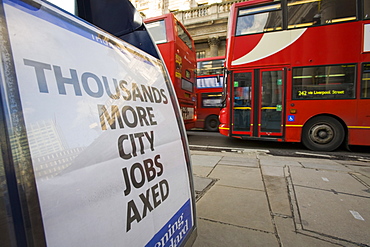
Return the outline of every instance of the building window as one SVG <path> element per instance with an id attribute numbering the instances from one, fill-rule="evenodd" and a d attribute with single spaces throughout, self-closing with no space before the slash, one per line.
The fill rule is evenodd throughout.
<path id="1" fill-rule="evenodd" d="M 206 56 L 206 52 L 204 51 L 197 51 L 196 53 L 197 59 L 205 58 Z"/>

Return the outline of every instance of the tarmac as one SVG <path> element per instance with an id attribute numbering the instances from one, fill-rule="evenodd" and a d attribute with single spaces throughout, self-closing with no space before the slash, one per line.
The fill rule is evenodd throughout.
<path id="1" fill-rule="evenodd" d="M 198 235 L 193 247 L 267 246 L 370 246 L 370 161 L 359 161 L 337 160 L 320 157 L 295 157 L 273 156 L 266 150 L 241 150 L 221 151 L 222 148 L 211 151 L 199 150 L 199 148 L 190 146 L 196 196 L 196 207 Z"/>

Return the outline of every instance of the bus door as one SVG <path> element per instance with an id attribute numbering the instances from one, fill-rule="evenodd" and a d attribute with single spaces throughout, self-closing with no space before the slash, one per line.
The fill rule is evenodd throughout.
<path id="1" fill-rule="evenodd" d="M 233 89 L 232 134 L 254 137 L 269 137 L 273 138 L 282 137 L 283 133 L 284 99 L 284 70 L 281 68 L 276 68 L 272 69 L 264 69 L 248 70 L 240 72 L 235 72 L 233 75 L 233 81 L 232 85 Z"/>
<path id="2" fill-rule="evenodd" d="M 242 72 L 235 72 L 232 77 L 232 83 L 231 83 L 233 99 L 232 113 L 232 134 L 252 136 L 253 121 L 252 100 L 252 96 L 253 94 L 252 89 L 254 78 L 253 80 L 254 71 L 244 71 Z"/>

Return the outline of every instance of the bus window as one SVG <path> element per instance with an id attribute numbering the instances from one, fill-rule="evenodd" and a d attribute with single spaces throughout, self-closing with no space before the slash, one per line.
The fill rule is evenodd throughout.
<path id="1" fill-rule="evenodd" d="M 274 4 L 260 7 L 244 9 L 239 10 L 237 22 L 236 33 L 237 36 L 255 33 L 266 32 L 278 30 L 282 30 L 282 17 L 281 4 Z"/>
<path id="2" fill-rule="evenodd" d="M 198 76 L 203 75 L 209 75 L 222 74 L 223 72 L 224 66 L 223 68 L 224 60 L 225 59 L 220 59 L 216 60 L 209 60 L 201 61 L 197 63 L 197 74 Z"/>
<path id="3" fill-rule="evenodd" d="M 361 98 L 368 99 L 370 99 L 370 64 L 368 63 L 364 64 L 363 64 L 361 89 Z"/>
<path id="4" fill-rule="evenodd" d="M 193 92 L 194 91 L 194 87 L 193 83 L 189 81 L 182 78 L 181 83 L 181 87 L 184 91 L 185 90 L 189 92 Z"/>
<path id="5" fill-rule="evenodd" d="M 234 103 L 233 101 L 234 109 L 234 130 L 242 130 L 250 128 L 251 104 L 252 73 L 248 72 L 243 73 L 235 73 L 234 76 L 233 88 L 234 92 Z"/>
<path id="6" fill-rule="evenodd" d="M 146 24 L 146 26 L 151 34 L 156 44 L 166 43 L 167 42 L 167 38 L 165 22 L 164 20 L 160 20 L 158 21 Z"/>
<path id="7" fill-rule="evenodd" d="M 221 93 L 202 93 L 201 96 L 201 103 L 203 108 L 220 108 L 221 106 Z"/>
<path id="8" fill-rule="evenodd" d="M 355 97 L 355 77 L 356 65 L 337 65 L 335 66 L 328 66 L 306 67 L 293 68 L 293 99 L 347 99 Z"/>
<path id="9" fill-rule="evenodd" d="M 355 20 L 356 18 L 356 0 L 324 0 L 321 4 L 321 24 L 324 24 L 340 22 L 344 21 Z"/>
<path id="10" fill-rule="evenodd" d="M 193 48 L 192 43 L 192 39 L 187 33 L 179 23 L 180 22 L 176 21 L 177 30 L 179 38 L 192 50 Z"/>
<path id="11" fill-rule="evenodd" d="M 326 24 L 345 21 L 354 20 L 356 19 L 356 0 L 313 0 L 309 1 L 295 0 L 288 0 L 288 28 L 296 28 L 314 25 Z"/>
<path id="12" fill-rule="evenodd" d="M 320 0 L 304 1 L 290 0 L 288 3 L 288 28 L 295 28 L 308 26 L 313 25 L 320 24 Z"/>
<path id="13" fill-rule="evenodd" d="M 362 0 L 363 2 L 363 18 L 366 19 L 370 19 L 370 1 L 366 0 Z"/>

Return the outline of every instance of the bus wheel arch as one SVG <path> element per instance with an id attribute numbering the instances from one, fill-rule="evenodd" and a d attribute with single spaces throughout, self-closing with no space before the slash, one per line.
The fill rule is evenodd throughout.
<path id="1" fill-rule="evenodd" d="M 210 115 L 208 116 L 207 116 L 205 120 L 204 127 L 207 131 L 218 131 L 219 121 L 219 119 L 217 115 Z"/>
<path id="2" fill-rule="evenodd" d="M 320 115 L 312 118 L 307 121 L 303 127 L 301 140 L 304 146 L 309 149 L 315 151 L 332 151 L 338 148 L 346 139 L 347 133 L 347 129 L 343 121 L 339 119 L 334 116 L 328 115 Z"/>

